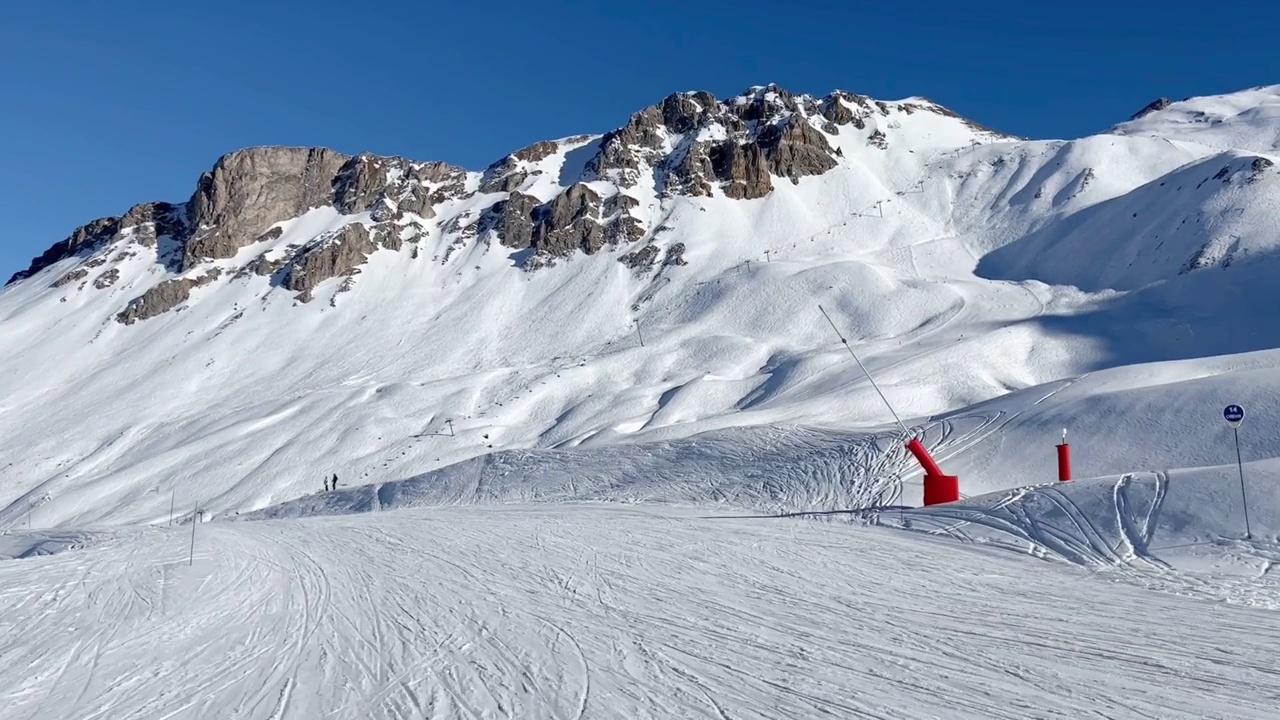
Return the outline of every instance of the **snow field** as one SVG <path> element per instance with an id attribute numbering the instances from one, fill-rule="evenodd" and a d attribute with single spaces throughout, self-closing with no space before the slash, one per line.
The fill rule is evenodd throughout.
<path id="1" fill-rule="evenodd" d="M 982 552 L 891 530 L 798 520 L 725 518 L 694 510 L 557 505 L 399 511 L 358 517 L 199 525 L 194 566 L 187 567 L 188 528 L 118 531 L 87 549 L 0 563 L 2 718 L 370 718 L 679 718 L 874 717 L 1041 718 L 1100 714 L 1117 718 L 1270 717 L 1276 676 L 1268 651 L 1277 640 L 1271 613 L 1115 583 L 1099 593 L 1099 578 L 1088 571 L 1006 553 Z"/>

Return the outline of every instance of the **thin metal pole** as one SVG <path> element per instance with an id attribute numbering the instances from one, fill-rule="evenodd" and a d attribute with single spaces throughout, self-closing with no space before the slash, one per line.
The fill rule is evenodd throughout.
<path id="1" fill-rule="evenodd" d="M 175 505 L 176 497 L 176 488 L 171 489 L 171 505 L 169 517 L 169 527 L 172 527 L 174 516 Z"/>
<path id="2" fill-rule="evenodd" d="M 640 320 L 636 320 L 636 330 L 637 334 L 641 347 L 644 347 L 644 342 L 642 333 L 641 328 Z"/>
<path id="3" fill-rule="evenodd" d="M 820 310 L 840 339 L 840 340 L 866 375 L 871 384 L 893 416 L 895 420 L 906 436 L 910 436 L 909 431 L 883 393 L 875 382 L 874 379 L 853 350 L 824 309 L 819 305 Z"/>
<path id="4" fill-rule="evenodd" d="M 192 518 L 192 531 L 189 558 L 189 566 L 193 564 L 195 536 L 199 510 L 198 511 L 198 505 L 193 509 Z"/>
<path id="5" fill-rule="evenodd" d="M 1233 432 L 1235 440 L 1242 497 L 1246 527 L 1246 539 L 1251 539 L 1251 528 L 1248 511 L 1247 498 L 1245 487 L 1238 433 L 1238 428 L 1233 428 Z"/>
<path id="6" fill-rule="evenodd" d="M 447 419 L 446 422 L 450 430 L 450 436 L 455 436 L 455 434 L 452 423 L 451 419 Z"/>

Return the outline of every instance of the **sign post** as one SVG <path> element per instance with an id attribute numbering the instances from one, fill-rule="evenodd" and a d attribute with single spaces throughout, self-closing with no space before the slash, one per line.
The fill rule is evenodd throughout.
<path id="1" fill-rule="evenodd" d="M 1240 450 L 1238 430 L 1245 416 L 1245 411 L 1241 405 L 1232 404 L 1227 406 L 1223 412 L 1224 418 L 1232 428 L 1234 437 L 1237 456 L 1237 460 L 1246 528 L 1246 539 L 1251 539 L 1251 527 L 1248 512 L 1247 497 L 1243 473 L 1242 459 Z"/>
<path id="2" fill-rule="evenodd" d="M 192 513 L 192 531 L 189 555 L 189 566 L 193 564 L 196 527 L 202 514 L 197 504 Z"/>

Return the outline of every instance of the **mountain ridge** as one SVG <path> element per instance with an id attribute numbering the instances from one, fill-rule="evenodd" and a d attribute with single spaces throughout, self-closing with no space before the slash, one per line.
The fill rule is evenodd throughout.
<path id="1" fill-rule="evenodd" d="M 313 493 L 332 471 L 347 485 L 420 477 L 495 452 L 623 447 L 645 456 L 657 441 L 700 443 L 709 431 L 747 436 L 746 428 L 826 428 L 886 452 L 897 445 L 884 405 L 816 309 L 826 309 L 905 421 L 972 490 L 997 490 L 1053 470 L 1020 449 L 1066 427 L 1091 449 L 1077 460 L 1081 473 L 1114 474 L 1157 463 L 1203 466 L 1215 462 L 1212 446 L 1144 439 L 1208 431 L 1181 419 L 1188 407 L 1249 400 L 1251 417 L 1270 422 L 1258 398 L 1280 397 L 1280 318 L 1265 298 L 1280 260 L 1273 229 L 1280 214 L 1280 176 L 1270 151 L 1272 89 L 1173 104 L 1118 132 L 1065 141 L 998 138 L 944 112 L 839 98 L 828 109 L 852 113 L 835 135 L 823 131 L 822 101 L 763 88 L 714 107 L 685 92 L 642 110 L 615 132 L 536 143 L 477 171 L 311 149 L 232 156 L 197 185 L 197 202 L 137 206 L 128 221 L 102 221 L 76 233 L 32 276 L 0 289 L 0 335 L 15 339 L 0 357 L 0 525 L 21 522 L 32 502 L 47 523 L 151 522 L 169 510 L 163 488 L 196 495 L 215 516 L 252 511 Z M 869 458 L 858 467 L 894 469 L 893 483 L 911 482 L 912 467 Z M 229 182 L 239 163 L 255 168 L 255 183 Z M 1251 451 L 1280 457 L 1280 444 L 1262 440 Z M 1203 112 L 1217 122 L 1183 123 L 1189 112 Z M 583 477 L 572 489 L 613 481 Z"/>
<path id="2" fill-rule="evenodd" d="M 623 190 L 637 189 L 642 167 L 653 167 L 656 196 L 708 196 L 715 190 L 739 199 L 759 198 L 772 191 L 774 177 L 797 180 L 833 169 L 838 155 L 825 138 L 847 125 L 862 131 L 871 116 L 923 110 L 946 116 L 994 137 L 999 136 L 921 97 L 889 103 L 838 90 L 820 99 L 767 85 L 721 101 L 705 91 L 678 92 L 633 114 L 626 125 L 603 135 L 582 135 L 535 143 L 508 154 L 477 173 L 444 163 L 411 161 L 399 156 L 349 155 L 318 147 L 258 146 L 226 153 L 199 180 L 191 198 L 184 203 L 150 202 L 135 206 L 122 216 L 101 218 L 80 227 L 11 277 L 7 285 L 32 277 L 53 264 L 122 244 L 154 249 L 161 237 L 180 248 L 157 249 L 159 264 L 180 277 L 207 261 L 233 258 L 242 248 L 277 237 L 280 223 L 316 207 L 332 206 L 348 216 L 366 213 L 373 223 L 349 224 L 323 246 L 283 260 L 255 256 L 247 271 L 271 276 L 288 264 L 277 283 L 307 302 L 316 283 L 332 277 L 355 275 L 369 253 L 382 248 L 398 250 L 422 232 L 443 206 L 470 195 L 506 194 L 483 208 L 483 217 L 458 220 L 441 228 L 466 242 L 491 231 L 503 245 L 518 250 L 533 248 L 532 268 L 579 250 L 589 254 L 642 239 L 649 228 L 630 212 L 641 201 Z M 126 325 L 171 309 L 189 297 L 189 291 L 217 278 L 209 274 L 176 280 L 134 300 L 118 318 Z M 553 194 L 521 192 L 544 170 L 529 166 L 562 150 L 592 151 L 576 172 L 561 171 L 562 190 Z M 102 260 L 94 258 L 54 281 L 64 285 L 84 279 Z M 885 144 L 884 132 L 873 128 L 867 142 Z M 94 280 L 99 290 L 115 282 L 110 276 Z M 632 253 L 632 262 L 645 262 L 647 253 Z M 296 175 L 298 187 L 286 187 Z M 612 188 L 590 186 L 603 181 Z"/>

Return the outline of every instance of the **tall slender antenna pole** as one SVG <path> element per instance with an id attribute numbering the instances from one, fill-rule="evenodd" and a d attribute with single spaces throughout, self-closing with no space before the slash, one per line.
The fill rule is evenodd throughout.
<path id="1" fill-rule="evenodd" d="M 820 310 L 839 338 L 842 343 L 866 375 L 871 384 L 886 406 L 905 435 L 909 436 L 910 433 L 894 409 L 878 386 L 865 366 L 852 349 L 847 340 L 840 332 L 823 307 L 819 305 Z"/>

